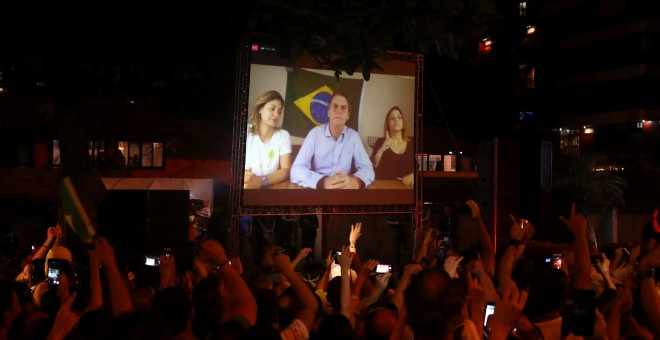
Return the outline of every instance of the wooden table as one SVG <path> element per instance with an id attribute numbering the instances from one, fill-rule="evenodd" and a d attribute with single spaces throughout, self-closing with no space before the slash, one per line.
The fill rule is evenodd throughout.
<path id="1" fill-rule="evenodd" d="M 311 205 L 405 205 L 414 204 L 414 186 L 404 186 L 399 180 L 377 180 L 362 190 L 326 190 L 305 188 L 287 181 L 259 189 L 248 189 L 243 191 L 243 205 L 250 206 L 267 206 L 290 205 L 302 206 Z"/>
<path id="2" fill-rule="evenodd" d="M 396 180 L 376 180 L 364 189 L 408 189 L 413 190 L 415 186 L 404 186 L 400 181 Z M 289 181 L 279 183 L 257 190 L 268 189 L 307 189 L 303 187 L 293 183 Z"/>

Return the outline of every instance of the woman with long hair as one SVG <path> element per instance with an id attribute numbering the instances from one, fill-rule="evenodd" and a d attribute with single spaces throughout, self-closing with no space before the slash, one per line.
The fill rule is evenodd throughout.
<path id="1" fill-rule="evenodd" d="M 386 115 L 384 123 L 384 135 L 376 141 L 373 147 L 373 153 L 371 158 L 375 172 L 375 179 L 395 179 L 400 181 L 407 186 L 412 186 L 414 182 L 414 146 L 409 143 L 410 139 L 407 134 L 407 125 L 401 109 L 397 106 L 393 106 Z"/>
<path id="2" fill-rule="evenodd" d="M 284 102 L 283 97 L 276 91 L 268 91 L 258 97 L 249 118 L 248 130 L 246 142 L 246 150 L 244 184 L 244 189 L 256 189 L 268 186 L 288 180 L 292 163 L 291 156 L 291 142 L 289 133 L 281 128 Z"/>

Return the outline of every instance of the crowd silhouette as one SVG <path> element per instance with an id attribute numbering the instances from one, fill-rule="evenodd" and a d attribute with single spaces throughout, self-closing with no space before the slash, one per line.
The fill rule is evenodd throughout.
<path id="1" fill-rule="evenodd" d="M 32 252 L 21 273 L 4 273 L 0 285 L 0 307 L 3 311 L 0 326 L 0 339 L 442 339 L 647 339 L 660 338 L 660 299 L 657 270 L 660 266 L 660 249 L 655 238 L 649 236 L 632 245 L 608 244 L 595 251 L 590 247 L 588 221 L 572 206 L 568 215 L 559 217 L 574 239 L 571 248 L 556 258 L 554 264 L 540 260 L 524 251 L 535 230 L 531 222 L 511 216 L 508 243 L 496 255 L 477 202 L 468 200 L 466 204 L 479 230 L 479 248 L 465 253 L 457 252 L 442 234 L 428 225 L 424 227 L 422 240 L 413 259 L 396 268 L 379 266 L 378 260 L 360 257 L 361 222 L 352 224 L 345 244 L 334 245 L 322 263 L 314 263 L 310 246 L 295 250 L 287 237 L 273 238 L 280 242 L 261 242 L 241 249 L 239 256 L 231 257 L 219 240 L 205 239 L 200 243 L 192 268 L 180 268 L 173 254 L 161 254 L 154 281 L 145 279 L 140 272 L 125 268 L 119 262 L 112 244 L 105 237 L 97 237 L 85 256 L 77 258 L 61 243 L 63 226 L 48 227 L 44 243 Z M 240 236 L 251 235 L 253 223 L 248 220 Z M 494 312 L 486 317 L 486 305 L 494 306 Z M 307 222 L 315 232 L 318 221 Z M 55 264 L 64 264 L 57 276 Z M 315 276 L 313 268 L 321 268 Z"/>

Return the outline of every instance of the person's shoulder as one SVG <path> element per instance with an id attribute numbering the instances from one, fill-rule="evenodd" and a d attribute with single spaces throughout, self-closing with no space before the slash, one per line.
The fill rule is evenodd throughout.
<path id="1" fill-rule="evenodd" d="M 351 127 L 347 125 L 344 128 L 345 133 L 358 134 L 358 132 L 354 129 Z"/>
<path id="2" fill-rule="evenodd" d="M 290 136 L 289 132 L 286 130 L 280 128 L 280 129 L 275 130 L 274 134 L 277 136 L 279 136 L 281 138 L 289 138 Z"/>

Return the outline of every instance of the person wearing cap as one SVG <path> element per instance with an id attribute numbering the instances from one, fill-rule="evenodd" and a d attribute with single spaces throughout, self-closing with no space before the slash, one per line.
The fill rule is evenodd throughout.
<path id="1" fill-rule="evenodd" d="M 71 266 L 73 260 L 71 251 L 66 247 L 59 245 L 55 244 L 48 252 L 46 255 L 45 267 L 46 279 L 49 265 L 48 264 L 49 260 L 54 259 L 59 259 L 66 260 Z M 37 305 L 41 306 L 41 297 L 45 291 L 47 291 L 49 288 L 47 281 L 42 281 L 36 285 L 33 294 L 35 301 Z"/>

